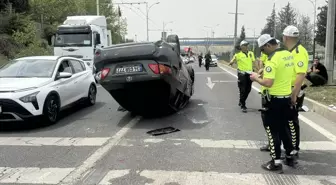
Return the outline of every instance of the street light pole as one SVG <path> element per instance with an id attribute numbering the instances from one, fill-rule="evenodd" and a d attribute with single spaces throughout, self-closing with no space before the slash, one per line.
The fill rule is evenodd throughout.
<path id="1" fill-rule="evenodd" d="M 161 2 L 157 2 L 153 4 L 150 6 L 148 6 L 148 2 L 146 2 L 146 20 L 147 34 L 147 41 L 149 41 L 149 10 L 155 5 L 159 4 Z"/>
<path id="2" fill-rule="evenodd" d="M 325 60 L 325 65 L 327 69 L 328 75 L 328 84 L 332 84 L 334 76 L 333 77 L 334 69 L 334 40 L 335 34 L 334 36 L 335 22 L 335 0 L 328 0 L 328 9 L 327 16 L 326 41 Z"/>
<path id="3" fill-rule="evenodd" d="M 100 5 L 99 0 L 96 0 L 96 6 L 97 16 L 99 16 L 99 10 L 100 12 L 99 7 L 99 3 Z"/>

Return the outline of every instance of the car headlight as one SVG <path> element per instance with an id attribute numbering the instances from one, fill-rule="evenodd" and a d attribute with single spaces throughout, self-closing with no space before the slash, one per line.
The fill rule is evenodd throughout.
<path id="1" fill-rule="evenodd" d="M 37 98 L 36 97 L 39 92 L 40 91 L 36 92 L 33 93 L 20 98 L 21 101 L 25 103 L 34 102 L 38 101 L 37 100 Z"/>

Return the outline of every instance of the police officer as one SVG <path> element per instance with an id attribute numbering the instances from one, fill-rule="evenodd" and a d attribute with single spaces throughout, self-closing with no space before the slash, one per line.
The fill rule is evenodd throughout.
<path id="1" fill-rule="evenodd" d="M 294 146 L 296 151 L 300 150 L 299 146 L 300 142 L 300 131 L 298 115 L 298 110 L 302 105 L 304 96 L 298 97 L 302 87 L 306 74 L 308 70 L 308 64 L 309 58 L 307 50 L 302 46 L 299 40 L 299 31 L 297 27 L 290 25 L 285 28 L 283 32 L 283 41 L 285 46 L 292 54 L 294 58 L 294 64 L 295 68 L 292 81 L 292 103 L 295 105 L 292 112 L 293 118 L 289 122 L 291 132 Z"/>
<path id="2" fill-rule="evenodd" d="M 205 56 L 205 65 L 206 71 L 209 71 L 210 64 L 211 60 L 212 60 L 210 51 L 208 51 L 208 52 Z"/>
<path id="3" fill-rule="evenodd" d="M 237 62 L 238 80 L 239 95 L 240 95 L 239 101 L 239 105 L 241 108 L 242 112 L 246 113 L 247 112 L 246 101 L 250 92 L 251 92 L 252 85 L 252 81 L 250 80 L 249 76 L 253 70 L 253 62 L 255 62 L 255 59 L 254 54 L 252 51 L 248 51 L 248 47 L 249 43 L 247 41 L 243 40 L 240 44 L 240 51 L 238 51 L 230 62 L 229 65 L 231 65 L 235 62 Z"/>
<path id="4" fill-rule="evenodd" d="M 202 65 L 203 55 L 202 52 L 198 57 L 199 63 L 199 67 L 203 66 Z"/>
<path id="5" fill-rule="evenodd" d="M 293 165 L 293 155 L 292 157 L 293 146 L 291 142 L 291 138 L 288 132 L 288 118 L 287 116 L 290 111 L 291 103 L 290 95 L 291 93 L 291 82 L 294 68 L 293 57 L 289 51 L 279 48 L 276 39 L 272 38 L 269 34 L 263 34 L 258 39 L 258 44 L 262 52 L 263 52 L 269 56 L 264 68 L 263 77 L 262 79 L 258 73 L 252 73 L 250 77 L 252 81 L 254 81 L 265 87 L 264 93 L 265 101 L 265 105 L 264 120 L 267 134 L 270 146 L 270 153 L 272 160 L 262 165 L 262 168 L 269 171 L 273 171 L 282 172 L 281 153 L 281 141 L 283 142 L 286 153 L 286 164 Z"/>
<path id="6" fill-rule="evenodd" d="M 261 55 L 259 59 L 259 64 L 260 68 L 258 72 L 258 74 L 262 75 L 263 73 L 263 68 L 268 59 L 268 55 L 266 53 L 262 52 L 261 51 Z M 262 101 L 264 100 L 263 98 L 261 99 L 262 103 L 262 109 L 260 109 L 261 112 L 261 116 L 264 128 L 266 129 L 266 127 L 264 119 L 265 107 L 264 108 L 265 103 Z M 261 151 L 265 151 L 269 152 L 270 151 L 269 144 L 266 145 L 261 147 L 260 149 Z M 262 97 L 264 96 L 263 92 L 265 88 L 264 86 L 261 87 L 261 91 L 260 93 Z M 280 48 L 280 40 L 276 39 L 277 45 L 278 43 L 278 48 Z"/>

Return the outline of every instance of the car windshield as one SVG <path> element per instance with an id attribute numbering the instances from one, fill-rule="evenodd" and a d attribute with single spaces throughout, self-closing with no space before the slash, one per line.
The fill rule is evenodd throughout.
<path id="1" fill-rule="evenodd" d="M 18 59 L 20 60 L 15 60 L 11 61 L 5 65 L 3 65 L 0 69 L 0 78 L 34 78 L 32 77 L 48 78 L 52 77 L 56 64 L 56 60 L 35 59 Z"/>
<path id="2" fill-rule="evenodd" d="M 212 57 L 213 59 L 218 58 L 214 55 L 211 55 L 211 59 Z"/>
<path id="3" fill-rule="evenodd" d="M 92 46 L 92 42 L 91 35 L 90 33 L 63 33 L 61 34 L 57 34 L 55 38 L 54 45 L 55 46 L 62 47 L 75 46 L 79 47 L 84 46 Z"/>

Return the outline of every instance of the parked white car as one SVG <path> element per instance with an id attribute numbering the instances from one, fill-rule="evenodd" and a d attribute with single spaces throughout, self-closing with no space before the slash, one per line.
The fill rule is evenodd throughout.
<path id="1" fill-rule="evenodd" d="M 94 105 L 96 101 L 97 88 L 94 76 L 90 67 L 86 63 L 79 59 L 71 57 L 45 56 L 35 56 L 16 59 L 0 67 L 0 122 L 22 121 L 42 115 L 43 120 L 51 124 L 56 123 L 59 117 L 59 112 L 63 109 L 83 99 L 89 105 Z"/>

